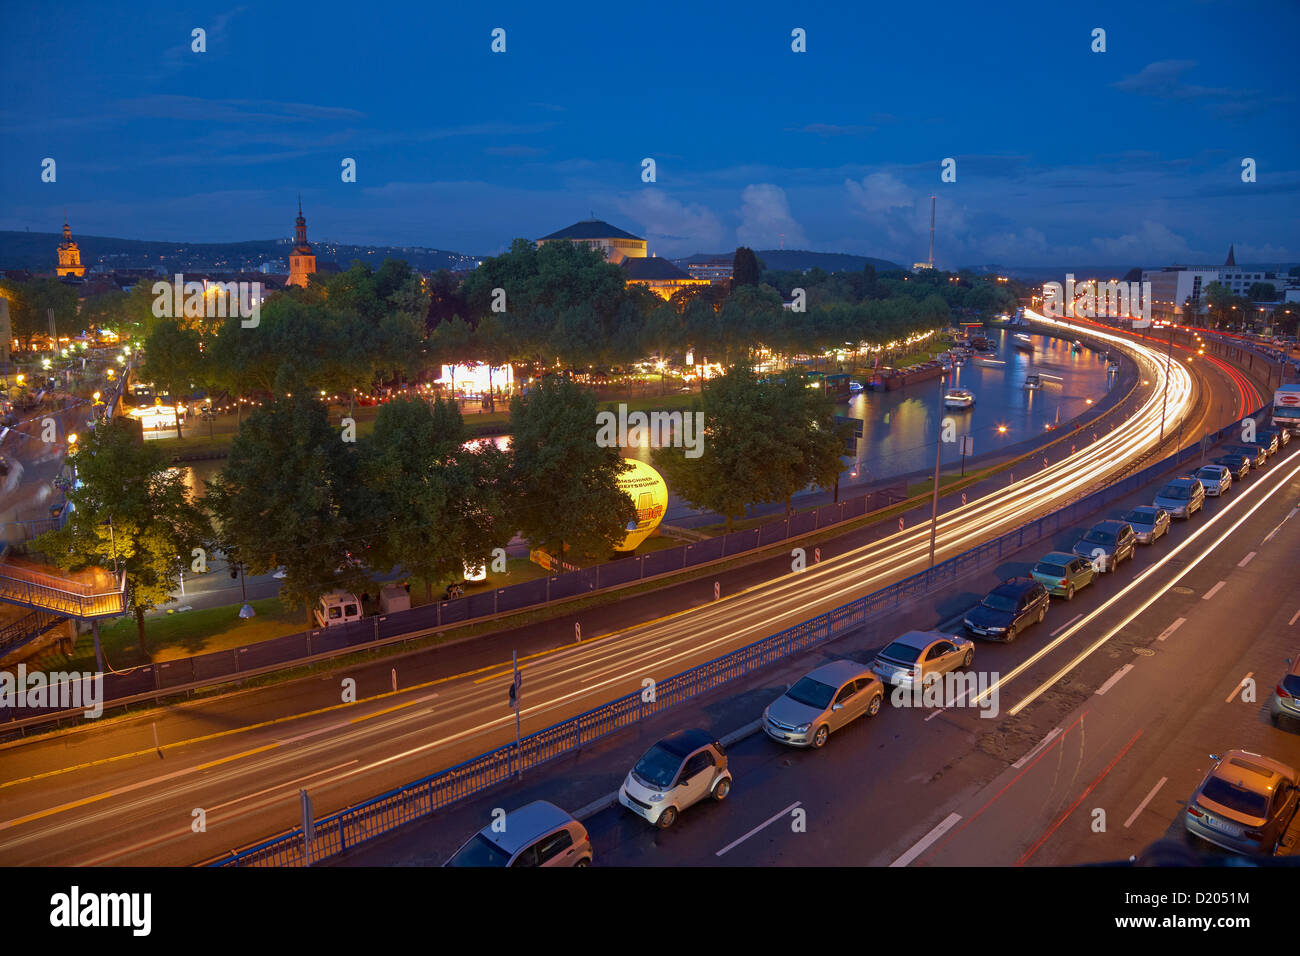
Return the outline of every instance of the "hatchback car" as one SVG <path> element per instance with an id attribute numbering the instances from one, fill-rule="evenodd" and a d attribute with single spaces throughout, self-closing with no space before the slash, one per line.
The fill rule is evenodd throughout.
<path id="1" fill-rule="evenodd" d="M 590 865 L 593 855 L 592 845 L 585 827 L 565 811 L 546 801 L 536 801 L 506 815 L 499 826 L 497 820 L 486 826 L 460 848 L 443 866 L 451 867 L 581 867 Z"/>
<path id="2" fill-rule="evenodd" d="M 1127 521 L 1115 520 L 1104 520 L 1092 526 L 1074 546 L 1073 553 L 1090 561 L 1099 573 L 1113 572 L 1122 560 L 1135 557 L 1137 538 L 1133 529 Z"/>
<path id="3" fill-rule="evenodd" d="M 798 681 L 764 710 L 762 725 L 767 736 L 784 744 L 822 748 L 831 732 L 837 731 L 860 716 L 876 716 L 884 699 L 883 683 L 870 668 L 851 660 L 837 660 L 820 666 Z"/>
<path id="4" fill-rule="evenodd" d="M 1280 725 L 1282 718 L 1289 718 L 1294 721 L 1300 721 L 1300 653 L 1293 658 L 1288 658 L 1287 663 L 1291 666 L 1289 671 L 1276 685 L 1271 702 L 1271 715 L 1274 723 Z"/>
<path id="5" fill-rule="evenodd" d="M 1252 468 L 1258 469 L 1266 464 L 1268 456 L 1268 449 L 1259 444 L 1237 444 L 1226 447 L 1225 452 L 1229 454 L 1238 454 L 1246 456 L 1250 459 Z"/>
<path id="6" fill-rule="evenodd" d="M 1123 516 L 1123 520 L 1128 522 L 1133 530 L 1138 543 L 1147 544 L 1152 544 L 1161 536 L 1168 533 L 1170 526 L 1170 516 L 1164 509 L 1151 506 L 1140 506 L 1127 512 Z"/>
<path id="7" fill-rule="evenodd" d="M 1289 444 L 1291 437 L 1289 430 L 1276 426 L 1266 426 L 1258 429 L 1256 433 L 1258 439 L 1265 440 L 1272 439 L 1276 444 L 1277 448 L 1284 448 Z"/>
<path id="8" fill-rule="evenodd" d="M 1203 507 L 1206 490 L 1198 478 L 1187 476 L 1174 479 L 1165 485 L 1157 494 L 1153 502 L 1154 506 L 1166 510 L 1171 517 L 1188 518 Z"/>
<path id="9" fill-rule="evenodd" d="M 646 752 L 627 776 L 619 791 L 618 798 L 620 803 L 652 824 L 664 829 L 671 827 L 682 810 L 709 797 L 721 802 L 730 794 L 732 780 L 724 747 L 704 730 L 694 729 L 677 732 L 659 741 Z"/>
<path id="10" fill-rule="evenodd" d="M 1183 819 L 1187 831 L 1193 835 L 1230 851 L 1247 854 L 1261 853 L 1275 855 L 1300 805 L 1300 782 L 1294 769 L 1276 760 L 1236 749 L 1222 756 L 1210 755 L 1215 764 L 1187 803 Z"/>
<path id="11" fill-rule="evenodd" d="M 1034 580 L 1045 586 L 1052 596 L 1062 596 L 1071 601 L 1076 591 L 1092 583 L 1098 572 L 1088 560 L 1073 554 L 1062 552 L 1050 552 L 1038 561 L 1031 574 Z"/>
<path id="12" fill-rule="evenodd" d="M 1216 464 L 1201 466 L 1194 476 L 1202 483 L 1207 496 L 1216 497 L 1220 496 L 1231 488 L 1233 481 L 1232 473 L 1227 467 Z"/>
<path id="13" fill-rule="evenodd" d="M 906 687 L 924 683 L 932 677 L 973 664 L 974 645 L 969 639 L 936 631 L 909 631 L 897 638 L 878 653 L 872 664 L 872 669 L 884 683 Z"/>
<path id="14" fill-rule="evenodd" d="M 1028 626 L 1042 621 L 1050 605 L 1050 597 L 1045 586 L 1031 578 L 1013 578 L 994 589 L 965 616 L 963 623 L 969 633 L 983 637 L 1011 642 Z"/>
<path id="15" fill-rule="evenodd" d="M 1236 481 L 1242 481 L 1249 473 L 1252 466 L 1253 457 L 1242 453 L 1227 454 L 1214 458 L 1212 463 L 1228 467 Z"/>

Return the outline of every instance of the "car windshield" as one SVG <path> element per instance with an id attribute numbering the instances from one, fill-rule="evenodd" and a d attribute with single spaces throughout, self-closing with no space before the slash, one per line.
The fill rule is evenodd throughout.
<path id="1" fill-rule="evenodd" d="M 641 759 L 634 767 L 633 773 L 644 782 L 660 790 L 667 788 L 673 781 L 681 765 L 682 759 L 657 743 Z"/>
<path id="2" fill-rule="evenodd" d="M 1124 519 L 1132 524 L 1143 525 L 1152 525 L 1155 520 L 1155 511 L 1134 510 L 1126 513 Z"/>
<path id="3" fill-rule="evenodd" d="M 506 867 L 510 860 L 510 855 L 486 837 L 479 833 L 461 848 L 448 862 L 449 867 Z"/>
<path id="4" fill-rule="evenodd" d="M 1203 468 L 1197 472 L 1197 477 L 1200 479 L 1206 479 L 1217 482 L 1220 477 L 1220 473 L 1217 469 Z"/>
<path id="5" fill-rule="evenodd" d="M 1165 486 L 1160 492 L 1159 497 L 1174 499 L 1188 499 L 1190 496 L 1190 487 L 1183 485 L 1170 484 Z"/>
<path id="6" fill-rule="evenodd" d="M 1084 536 L 1083 541 L 1090 544 L 1094 544 L 1102 546 L 1113 546 L 1116 542 L 1116 535 L 1106 532 L 1091 530 Z"/>
<path id="7" fill-rule="evenodd" d="M 1016 597 L 998 593 L 996 591 L 987 595 L 981 602 L 983 606 L 993 610 L 1007 612 L 1016 610 L 1017 601 Z"/>
<path id="8" fill-rule="evenodd" d="M 892 643 L 881 652 L 881 656 L 903 663 L 914 663 L 919 655 L 920 649 L 899 641 Z"/>
<path id="9" fill-rule="evenodd" d="M 827 707 L 835 693 L 836 688 L 805 676 L 797 682 L 785 695 L 801 704 L 821 710 Z"/>
<path id="10" fill-rule="evenodd" d="M 1268 800 L 1266 796 L 1237 786 L 1230 782 L 1217 777 L 1211 777 L 1202 788 L 1202 796 L 1237 812 L 1255 817 L 1267 817 Z"/>
<path id="11" fill-rule="evenodd" d="M 1039 562 L 1035 568 L 1035 572 L 1052 577 L 1064 577 L 1066 574 L 1066 566 L 1044 562 Z"/>

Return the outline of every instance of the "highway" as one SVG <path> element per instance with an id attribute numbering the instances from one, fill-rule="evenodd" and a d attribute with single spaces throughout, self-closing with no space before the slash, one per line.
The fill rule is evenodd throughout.
<path id="1" fill-rule="evenodd" d="M 509 666 L 492 662 L 467 673 L 443 674 L 389 696 L 373 696 L 348 705 L 340 701 L 339 675 L 319 677 L 262 694 L 292 705 L 255 721 L 239 698 L 185 705 L 160 716 L 162 749 L 152 746 L 153 720 L 134 718 L 113 731 L 97 728 L 0 750 L 7 780 L 1 783 L 0 860 L 7 863 L 183 863 L 206 859 L 297 824 L 297 788 L 310 789 L 319 816 L 513 739 L 513 718 L 504 705 Z M 537 653 L 525 661 L 524 733 L 640 687 L 643 677 L 663 678 L 906 576 L 926 565 L 929 530 L 921 524 L 830 557 L 800 573 L 788 573 L 693 610 Z M 941 517 L 936 548 L 938 561 L 1097 487 L 1157 443 L 1165 356 L 1144 345 L 1129 346 L 1152 383 L 1136 416 L 1075 454 Z M 1188 412 L 1196 398 L 1191 376 L 1181 362 L 1173 362 L 1168 404 L 1170 423 Z M 1189 431 L 1202 429 L 1210 412 L 1203 409 Z"/>

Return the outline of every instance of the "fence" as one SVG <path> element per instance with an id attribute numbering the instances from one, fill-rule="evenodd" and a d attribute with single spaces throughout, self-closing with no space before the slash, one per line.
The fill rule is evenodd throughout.
<path id="1" fill-rule="evenodd" d="M 667 679 L 656 686 L 656 701 L 646 703 L 638 691 L 524 737 L 518 745 L 510 744 L 403 786 L 314 823 L 312 838 L 305 841 L 301 827 L 214 863 L 223 866 L 289 866 L 315 863 L 510 778 L 517 771 L 530 769 L 776 661 L 854 631 L 882 613 L 899 611 L 912 598 L 960 579 L 974 571 L 1073 525 L 1078 519 L 1146 485 L 1160 473 L 1201 455 L 1199 442 L 1101 490 L 903 580 Z M 1214 434 L 1215 442 L 1240 426 L 1240 421 Z"/>

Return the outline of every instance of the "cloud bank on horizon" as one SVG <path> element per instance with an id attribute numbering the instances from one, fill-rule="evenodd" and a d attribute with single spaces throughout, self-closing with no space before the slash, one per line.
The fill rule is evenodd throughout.
<path id="1" fill-rule="evenodd" d="M 740 14 L 674 3 L 643 9 L 576 3 L 561 17 L 537 5 L 448 10 L 419 5 L 373 13 L 335 0 L 319 0 L 304 18 L 293 7 L 245 5 L 214 13 L 183 4 L 153 5 L 111 41 L 91 4 L 70 3 L 55 20 L 34 7 L 9 11 L 10 54 L 0 64 L 8 96 L 0 111 L 1 228 L 55 231 L 66 207 L 75 232 L 145 239 L 228 241 L 288 235 L 301 191 L 313 238 L 491 254 L 593 214 L 644 237 L 659 256 L 782 246 L 876 256 L 907 263 L 927 256 L 931 194 L 937 197 L 936 259 L 939 265 L 1214 262 L 1235 242 L 1239 262 L 1300 260 L 1300 173 L 1289 45 L 1300 23 L 1300 7 L 1281 2 L 1240 9 L 1225 3 L 1061 6 L 1014 4 L 995 11 L 940 4 L 923 21 L 907 10 L 811 10 L 758 0 Z M 1106 29 L 1107 51 L 1092 52 L 1092 26 Z M 191 30 L 206 29 L 207 52 L 191 51 Z M 57 181 L 41 182 L 43 158 L 57 160 Z M 491 30 L 506 29 L 506 52 L 491 52 Z M 343 159 L 356 159 L 356 183 L 340 180 Z M 955 159 L 956 182 L 940 181 L 943 159 Z M 1256 161 L 1256 182 L 1241 181 L 1244 157 Z M 805 29 L 807 52 L 792 51 L 790 34 Z M 655 182 L 642 181 L 642 159 L 655 159 Z"/>

